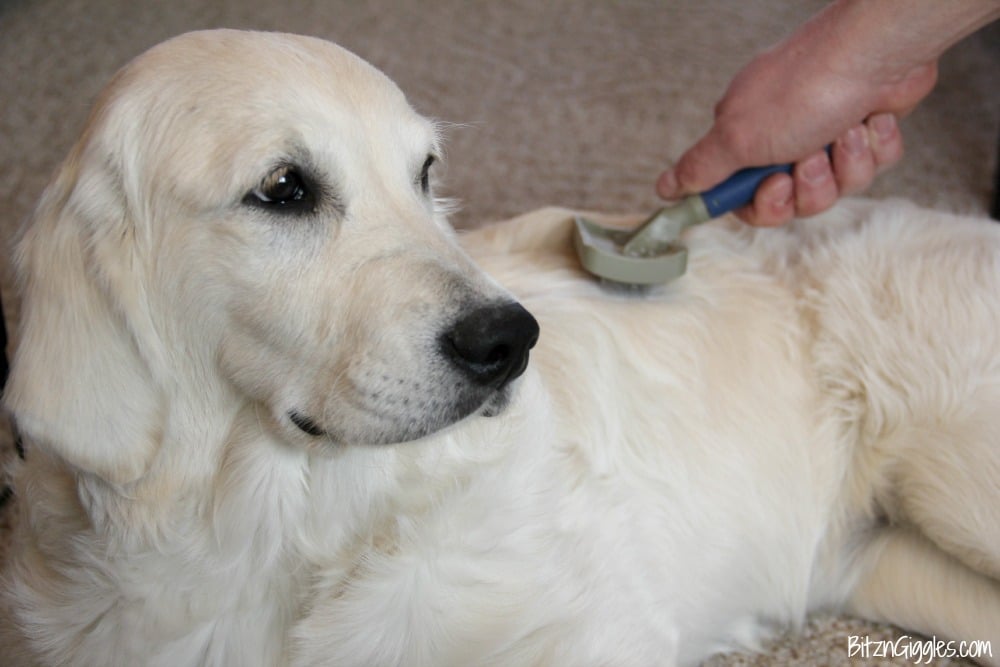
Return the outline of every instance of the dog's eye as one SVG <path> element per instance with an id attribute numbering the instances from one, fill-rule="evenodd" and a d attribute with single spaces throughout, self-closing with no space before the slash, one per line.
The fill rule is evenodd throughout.
<path id="1" fill-rule="evenodd" d="M 423 164 L 419 177 L 419 182 L 422 192 L 425 194 L 429 193 L 429 172 L 432 165 L 436 159 L 434 155 L 429 154 Z"/>
<path id="2" fill-rule="evenodd" d="M 260 185 L 248 194 L 245 202 L 267 208 L 295 210 L 311 210 L 314 204 L 312 192 L 301 175 L 292 167 L 284 166 L 269 174 Z"/>

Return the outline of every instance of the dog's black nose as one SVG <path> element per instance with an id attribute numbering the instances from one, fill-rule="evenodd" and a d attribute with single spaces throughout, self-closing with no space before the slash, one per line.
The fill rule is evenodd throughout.
<path id="1" fill-rule="evenodd" d="M 534 317 L 517 302 L 479 308 L 461 317 L 452 328 L 444 333 L 442 341 L 446 356 L 478 384 L 500 388 L 523 373 L 527 365 L 529 351 L 537 341 L 540 327 Z"/>

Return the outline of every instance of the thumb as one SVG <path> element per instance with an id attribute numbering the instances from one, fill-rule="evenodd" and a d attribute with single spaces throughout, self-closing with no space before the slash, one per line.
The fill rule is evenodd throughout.
<path id="1" fill-rule="evenodd" d="M 730 151 L 725 148 L 713 128 L 682 156 L 672 168 L 665 171 L 658 178 L 656 188 L 658 195 L 665 199 L 676 199 L 682 196 L 701 192 L 721 182 L 727 177 L 745 165 L 735 158 Z"/>

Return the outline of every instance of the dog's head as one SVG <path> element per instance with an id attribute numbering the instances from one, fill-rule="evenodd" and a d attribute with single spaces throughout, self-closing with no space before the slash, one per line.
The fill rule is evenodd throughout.
<path id="1" fill-rule="evenodd" d="M 440 150 L 435 125 L 415 113 L 395 85 L 367 63 L 329 42 L 290 35 L 215 31 L 187 34 L 154 48 L 123 69 L 102 94 L 82 138 L 47 191 L 21 246 L 20 260 L 25 300 L 22 333 L 7 399 L 23 428 L 77 466 L 121 482 L 142 474 L 172 423 L 171 401 L 184 392 L 208 395 L 219 385 L 266 408 L 265 426 L 298 443 L 385 444 L 421 438 L 474 413 L 495 411 L 504 404 L 510 382 L 522 372 L 539 329 L 530 315 L 475 267 L 458 248 L 431 186 Z"/>

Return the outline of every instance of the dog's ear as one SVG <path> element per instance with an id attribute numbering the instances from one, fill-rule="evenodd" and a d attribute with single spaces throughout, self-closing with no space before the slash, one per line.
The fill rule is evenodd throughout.
<path id="1" fill-rule="evenodd" d="M 120 485 L 140 478 L 154 459 L 161 436 L 163 403 L 144 353 L 142 337 L 137 337 L 136 320 L 143 320 L 142 280 L 135 267 L 135 231 L 117 171 L 111 160 L 87 154 L 83 140 L 70 155 L 43 196 L 31 224 L 26 229 L 18 247 L 17 262 L 23 299 L 16 352 L 4 400 L 30 446 L 46 447 L 75 467 Z"/>

